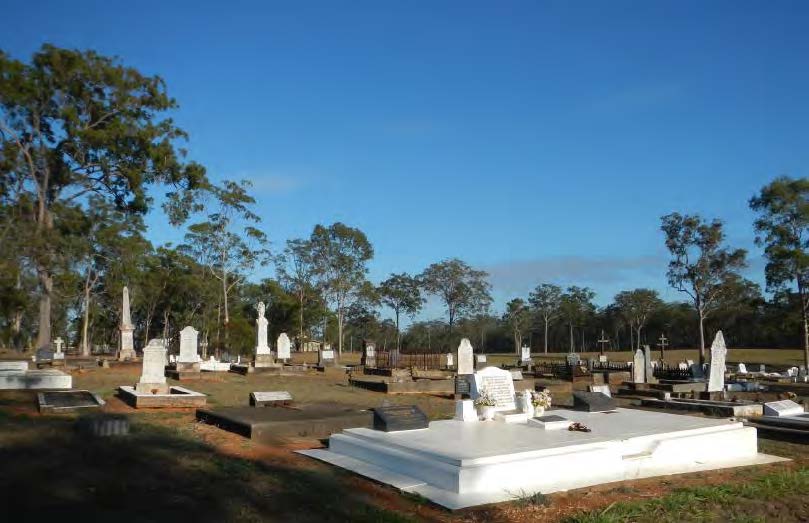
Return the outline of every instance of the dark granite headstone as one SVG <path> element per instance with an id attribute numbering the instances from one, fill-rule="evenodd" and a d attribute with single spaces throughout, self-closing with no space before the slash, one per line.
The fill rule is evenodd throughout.
<path id="1" fill-rule="evenodd" d="M 391 432 L 407 430 L 422 429 L 427 428 L 429 423 L 425 414 L 415 405 L 407 406 L 388 406 L 373 409 L 374 414 L 373 425 L 373 429 L 387 432 Z"/>
<path id="2" fill-rule="evenodd" d="M 469 380 L 465 376 L 457 375 L 455 381 L 455 394 L 461 396 L 471 396 L 471 385 Z"/>
<path id="3" fill-rule="evenodd" d="M 549 422 L 553 422 L 568 421 L 567 418 L 557 415 L 544 415 L 546 416 L 542 416 L 534 418 L 535 419 L 545 423 Z"/>
<path id="4" fill-rule="evenodd" d="M 616 410 L 616 403 L 614 399 L 609 397 L 602 393 L 598 392 L 592 392 L 574 391 L 573 394 L 574 403 L 573 408 L 574 410 L 590 412 L 602 412 Z"/>
<path id="5" fill-rule="evenodd" d="M 54 351 L 46 348 L 41 348 L 36 351 L 36 361 L 39 362 L 48 361 L 52 361 L 54 356 Z"/>

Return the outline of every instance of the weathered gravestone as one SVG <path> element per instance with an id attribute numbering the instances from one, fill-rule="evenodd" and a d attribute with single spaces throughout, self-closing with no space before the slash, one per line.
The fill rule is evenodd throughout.
<path id="1" fill-rule="evenodd" d="M 134 347 L 134 326 L 131 320 L 129 293 L 128 289 L 125 285 L 122 292 L 122 308 L 121 323 L 119 327 L 120 333 L 120 347 L 118 357 L 120 361 L 136 358 L 136 353 Z"/>
<path id="2" fill-rule="evenodd" d="M 589 385 L 590 392 L 597 393 L 601 393 L 611 398 L 611 391 L 609 385 L 604 384 L 602 385 Z"/>
<path id="3" fill-rule="evenodd" d="M 53 354 L 53 360 L 65 360 L 65 355 L 62 350 L 64 343 L 61 337 L 57 337 L 53 342 L 57 350 Z"/>
<path id="4" fill-rule="evenodd" d="M 566 361 L 568 365 L 573 366 L 575 366 L 579 364 L 580 359 L 578 355 L 574 353 L 568 353 L 566 357 Z"/>
<path id="5" fill-rule="evenodd" d="M 644 352 L 645 366 L 645 378 L 647 383 L 657 383 L 658 380 L 654 377 L 654 368 L 652 356 L 651 349 L 649 345 L 643 345 Z"/>
<path id="6" fill-rule="evenodd" d="M 446 368 L 450 368 L 454 366 L 454 356 L 452 352 L 448 352 L 446 356 Z"/>
<path id="7" fill-rule="evenodd" d="M 710 392 L 718 392 L 724 390 L 724 378 L 725 362 L 727 351 L 722 331 L 718 331 L 713 342 L 711 349 L 711 357 L 709 381 L 707 391 Z"/>
<path id="8" fill-rule="evenodd" d="M 191 326 L 186 326 L 180 333 L 180 351 L 179 355 L 176 359 L 177 369 L 180 372 L 200 372 L 200 359 L 197 352 L 198 344 L 198 331 Z"/>
<path id="9" fill-rule="evenodd" d="M 386 406 L 373 409 L 373 428 L 380 431 L 391 432 L 410 430 L 424 429 L 428 428 L 429 422 L 426 415 L 416 405 L 399 405 L 395 406 Z"/>
<path id="10" fill-rule="evenodd" d="M 168 392 L 168 387 L 166 383 L 165 372 L 166 353 L 165 340 L 161 339 L 151 339 L 143 351 L 142 374 L 139 381 L 134 388 L 138 392 L 164 394 Z"/>
<path id="11" fill-rule="evenodd" d="M 474 373 L 474 369 L 473 348 L 468 338 L 463 338 L 458 348 L 457 374 L 462 375 L 470 375 Z"/>
<path id="12" fill-rule="evenodd" d="M 646 370 L 644 353 L 640 348 L 635 351 L 632 367 L 632 375 L 634 383 L 645 383 L 645 368 Z"/>
<path id="13" fill-rule="evenodd" d="M 515 397 L 515 391 L 512 378 L 509 371 L 495 367 L 487 367 L 475 373 L 472 382 L 472 398 L 476 399 L 485 393 L 491 397 L 495 402 L 495 410 L 500 411 L 516 410 Z"/>
<path id="14" fill-rule="evenodd" d="M 370 367 L 372 368 L 377 366 L 376 359 L 375 343 L 371 340 L 363 340 L 363 350 L 361 360 L 361 364 L 366 367 Z"/>
<path id="15" fill-rule="evenodd" d="M 265 317 L 265 306 L 263 302 L 259 302 L 257 306 L 257 312 L 258 314 L 256 322 L 257 334 L 257 340 L 255 349 L 254 364 L 256 368 L 273 366 L 274 364 L 272 353 L 268 343 L 268 321 Z"/>
<path id="16" fill-rule="evenodd" d="M 335 366 L 335 353 L 331 348 L 331 344 L 325 344 L 323 348 L 319 351 L 318 356 L 318 367 L 331 367 Z"/>
<path id="17" fill-rule="evenodd" d="M 276 345 L 277 355 L 278 360 L 287 360 L 291 358 L 291 341 L 286 333 L 282 333 L 278 336 Z"/>
<path id="18" fill-rule="evenodd" d="M 254 407 L 279 406 L 288 405 L 292 400 L 291 394 L 287 391 L 270 391 L 266 392 L 251 392 L 249 398 L 249 404 Z"/>
<path id="19" fill-rule="evenodd" d="M 487 356 L 484 354 L 478 354 L 474 356 L 475 362 L 475 366 L 476 370 L 479 369 L 484 368 L 487 364 Z"/>
<path id="20" fill-rule="evenodd" d="M 573 391 L 573 397 L 574 401 L 573 410 L 592 412 L 601 412 L 616 410 L 616 401 L 602 393 L 578 391 Z"/>
<path id="21" fill-rule="evenodd" d="M 783 401 L 768 402 L 764 404 L 763 413 L 766 416 L 774 416 L 778 417 L 793 416 L 804 414 L 804 408 L 799 404 L 790 400 L 781 400 Z"/>
<path id="22" fill-rule="evenodd" d="M 743 363 L 739 363 L 738 366 L 738 373 L 743 374 L 747 374 L 747 372 L 746 365 Z"/>
<path id="23" fill-rule="evenodd" d="M 524 364 L 529 363 L 532 361 L 531 354 L 531 350 L 529 346 L 525 346 L 521 347 L 521 356 L 520 361 Z"/>

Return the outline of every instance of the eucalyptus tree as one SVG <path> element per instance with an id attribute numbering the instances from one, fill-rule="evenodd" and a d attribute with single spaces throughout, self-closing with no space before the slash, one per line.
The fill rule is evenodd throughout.
<path id="1" fill-rule="evenodd" d="M 734 287 L 730 284 L 738 275 L 738 271 L 746 266 L 746 251 L 742 249 L 732 249 L 724 245 L 725 239 L 722 222 L 716 219 L 708 223 L 697 215 L 682 215 L 677 212 L 661 217 L 661 229 L 665 235 L 665 243 L 672 256 L 668 266 L 667 274 L 669 285 L 689 296 L 697 313 L 699 326 L 700 364 L 705 362 L 705 336 L 704 321 L 721 304 L 723 299 Z"/>
<path id="2" fill-rule="evenodd" d="M 756 241 L 759 246 L 763 246 L 767 264 L 765 270 L 767 289 L 773 291 L 781 290 L 791 283 L 797 291 L 802 324 L 802 337 L 805 365 L 809 366 L 809 179 L 805 178 L 794 179 L 786 177 L 780 177 L 761 189 L 760 193 L 750 200 L 750 208 L 759 214 L 755 222 Z"/>
<path id="3" fill-rule="evenodd" d="M 635 333 L 635 338 L 636 346 L 630 348 L 633 350 L 641 348 L 641 332 L 647 323 L 651 315 L 664 305 L 657 292 L 651 289 L 636 289 L 628 291 L 623 291 L 617 294 L 614 299 L 615 306 Z"/>
<path id="4" fill-rule="evenodd" d="M 225 180 L 221 187 L 210 187 L 213 198 L 208 204 L 207 220 L 189 225 L 185 240 L 184 251 L 192 254 L 197 260 L 208 268 L 209 274 L 219 282 L 221 293 L 222 312 L 226 343 L 230 317 L 229 298 L 234 288 L 242 283 L 259 264 L 263 265 L 269 262 L 270 254 L 266 234 L 253 225 L 259 223 L 262 219 L 250 209 L 255 205 L 255 200 L 248 191 L 252 185 L 247 179 L 239 182 Z"/>
<path id="5" fill-rule="evenodd" d="M 14 188 L 12 206 L 23 210 L 11 234 L 25 235 L 23 254 L 35 270 L 39 285 L 39 323 L 36 347 L 49 347 L 51 335 L 51 303 L 53 298 L 55 273 L 60 254 L 59 208 L 76 205 L 86 207 L 90 193 L 108 201 L 125 213 L 144 214 L 153 203 L 146 190 L 151 186 L 164 183 L 170 187 L 164 199 L 170 222 L 180 223 L 192 206 L 194 190 L 206 183 L 204 170 L 199 164 L 183 162 L 184 151 L 175 148 L 175 144 L 187 136 L 165 114 L 178 106 L 167 94 L 164 81 L 156 76 L 150 77 L 95 52 L 70 50 L 44 45 L 27 64 L 0 51 L 0 148 L 2 152 L 4 185 Z"/>
<path id="6" fill-rule="evenodd" d="M 548 338 L 549 328 L 552 322 L 559 317 L 560 313 L 562 290 L 559 286 L 551 284 L 539 284 L 529 295 L 529 302 L 532 308 L 543 322 L 544 326 L 544 352 L 548 353 Z"/>
<path id="7" fill-rule="evenodd" d="M 325 295 L 334 308 L 338 326 L 338 354 L 342 354 L 343 344 L 343 332 L 346 310 L 354 303 L 368 298 L 374 294 L 373 289 L 366 277 L 368 271 L 367 264 L 373 257 L 374 251 L 365 234 L 359 229 L 338 222 L 328 226 L 316 225 L 310 237 L 313 258 L 316 268 L 315 272 Z"/>
<path id="8" fill-rule="evenodd" d="M 300 347 L 304 343 L 306 326 L 306 303 L 317 300 L 317 291 L 315 286 L 318 267 L 315 262 L 312 243 L 305 239 L 292 239 L 287 241 L 284 251 L 274 258 L 279 279 L 289 292 L 293 293 L 298 301 L 298 342 Z"/>
<path id="9" fill-rule="evenodd" d="M 596 294 L 590 289 L 586 287 L 571 286 L 560 296 L 560 315 L 564 318 L 568 325 L 569 329 L 570 352 L 575 352 L 574 327 L 583 325 L 588 316 L 595 313 L 595 306 L 592 302 Z M 582 351 L 585 345 L 582 341 Z"/>
<path id="10" fill-rule="evenodd" d="M 485 271 L 475 270 L 460 259 L 454 258 L 432 264 L 426 268 L 419 277 L 419 281 L 428 293 L 438 296 L 443 302 L 447 310 L 450 335 L 456 320 L 480 312 L 487 310 L 492 301 L 490 293 L 490 285 L 486 279 L 488 275 Z"/>
<path id="11" fill-rule="evenodd" d="M 388 306 L 393 310 L 395 315 L 396 341 L 396 346 L 397 350 L 401 348 L 400 319 L 400 314 L 404 313 L 412 317 L 420 311 L 425 301 L 421 294 L 419 282 L 417 279 L 405 273 L 393 274 L 379 285 L 377 289 L 378 294 L 382 303 Z"/>
<path id="12" fill-rule="evenodd" d="M 523 342 L 523 336 L 526 329 L 530 326 L 531 320 L 530 309 L 524 300 L 520 298 L 516 298 L 506 303 L 506 310 L 503 318 L 510 327 L 514 341 L 515 354 L 519 355 Z"/>

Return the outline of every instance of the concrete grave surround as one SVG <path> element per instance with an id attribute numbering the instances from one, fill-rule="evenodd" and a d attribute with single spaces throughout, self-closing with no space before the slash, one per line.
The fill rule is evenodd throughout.
<path id="1" fill-rule="evenodd" d="M 645 363 L 645 357 L 643 352 L 640 348 L 635 351 L 632 367 L 632 375 L 634 383 L 645 383 L 645 372 L 646 368 Z"/>
<path id="2" fill-rule="evenodd" d="M 768 402 L 764 404 L 763 412 L 765 416 L 776 416 L 778 417 L 795 416 L 804 414 L 804 410 L 801 405 L 791 400 L 782 400 L 780 401 Z"/>
<path id="3" fill-rule="evenodd" d="M 176 360 L 179 363 L 191 363 L 191 364 L 200 362 L 200 358 L 197 351 L 198 349 L 198 332 L 193 326 L 186 326 L 180 333 L 180 353 Z"/>
<path id="4" fill-rule="evenodd" d="M 63 390 L 72 388 L 72 376 L 68 374 L 55 369 L 31 370 L 0 370 L 0 390 Z"/>
<path id="5" fill-rule="evenodd" d="M 328 449 L 303 450 L 299 453 L 333 464 L 407 492 L 423 496 L 440 505 L 453 509 L 505 501 L 539 492 L 546 494 L 600 484 L 648 477 L 777 462 L 784 459 L 757 453 L 756 430 L 739 422 L 701 418 L 627 409 L 618 409 L 609 414 L 554 409 L 553 414 L 590 427 L 591 433 L 541 429 L 536 423 L 465 422 L 454 420 L 433 421 L 426 430 L 388 433 L 361 428 L 349 429 L 331 436 Z"/>
<path id="6" fill-rule="evenodd" d="M 120 397 L 131 406 L 135 408 L 184 408 L 201 407 L 206 405 L 207 399 L 207 395 L 179 386 L 166 386 L 157 393 L 153 394 L 148 390 L 140 390 L 136 387 L 122 386 L 118 388 Z"/>
<path id="7" fill-rule="evenodd" d="M 460 400 L 456 402 L 455 414 L 453 419 L 458 421 L 467 422 L 474 422 L 478 421 L 478 415 L 472 400 Z"/>
<path id="8" fill-rule="evenodd" d="M 457 374 L 462 375 L 474 374 L 474 365 L 473 348 L 468 338 L 463 338 L 461 341 L 457 351 L 458 355 L 457 370 Z"/>
<path id="9" fill-rule="evenodd" d="M 212 354 L 207 360 L 201 362 L 200 367 L 200 371 L 213 372 L 225 372 L 229 371 L 231 364 L 228 362 L 221 362 L 216 359 Z"/>
<path id="10" fill-rule="evenodd" d="M 18 371 L 23 372 L 28 370 L 28 362 L 25 360 L 17 360 L 13 361 L 0 361 L 0 371 Z"/>
<path id="11" fill-rule="evenodd" d="M 168 389 L 165 376 L 166 354 L 165 340 L 161 339 L 151 339 L 143 351 L 142 373 L 140 379 L 134 388 L 139 392 L 150 392 L 155 389 L 160 393 L 167 393 Z"/>
<path id="12" fill-rule="evenodd" d="M 496 367 L 487 367 L 482 370 L 475 373 L 472 383 L 471 395 L 473 400 L 478 398 L 484 391 L 494 398 L 496 402 L 495 411 L 511 411 L 516 409 L 515 398 L 515 391 L 512 378 L 510 372 Z"/>
<path id="13" fill-rule="evenodd" d="M 727 351 L 722 331 L 718 331 L 711 346 L 711 354 L 710 373 L 707 392 L 718 392 L 724 390 L 724 378 L 725 362 Z"/>
<path id="14" fill-rule="evenodd" d="M 255 350 L 255 355 L 271 355 L 271 351 L 268 342 L 268 322 L 265 316 L 265 306 L 263 302 L 259 302 L 257 306 L 258 317 L 256 321 L 257 331 L 257 340 Z"/>
<path id="15" fill-rule="evenodd" d="M 277 353 L 276 355 L 277 359 L 286 360 L 291 358 L 291 341 L 286 333 L 281 333 L 277 339 L 276 347 Z"/>
<path id="16" fill-rule="evenodd" d="M 125 285 L 122 292 L 122 310 L 121 323 L 119 327 L 120 333 L 120 347 L 118 359 L 122 361 L 128 359 L 136 359 L 136 354 L 134 347 L 134 326 L 131 320 L 129 293 L 128 289 Z"/>

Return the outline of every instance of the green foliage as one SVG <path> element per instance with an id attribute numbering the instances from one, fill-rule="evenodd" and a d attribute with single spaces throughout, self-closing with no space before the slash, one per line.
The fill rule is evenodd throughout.
<path id="1" fill-rule="evenodd" d="M 454 258 L 435 263 L 427 267 L 419 277 L 419 280 L 426 291 L 437 296 L 443 301 L 448 314 L 450 332 L 456 320 L 477 313 L 485 312 L 491 304 L 490 286 L 486 279 L 489 275 L 485 272 L 473 269 L 460 259 Z"/>

